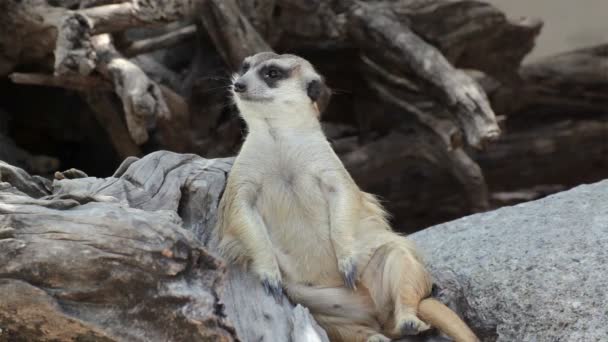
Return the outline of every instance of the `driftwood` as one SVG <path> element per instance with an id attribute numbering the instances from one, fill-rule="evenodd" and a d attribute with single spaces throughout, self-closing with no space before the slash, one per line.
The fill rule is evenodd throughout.
<path id="1" fill-rule="evenodd" d="M 542 59 L 522 67 L 520 71 L 521 81 L 513 85 L 508 84 L 490 86 L 487 90 L 492 98 L 496 108 L 504 115 L 534 115 L 573 116 L 577 113 L 596 115 L 606 114 L 608 110 L 608 44 L 578 50 Z"/>
<path id="2" fill-rule="evenodd" d="M 543 177 L 531 177 L 529 182 L 513 183 L 514 174 L 531 166 L 515 147 L 513 157 L 492 158 L 495 150 L 524 144 L 514 140 L 524 136 L 518 117 L 534 118 L 539 124 L 584 119 L 602 123 L 607 110 L 604 87 L 605 47 L 591 48 L 520 66 L 522 59 L 532 48 L 543 23 L 531 18 L 512 20 L 490 4 L 471 0 L 377 1 L 232 0 L 228 1 L 107 1 L 41 0 L 0 3 L 0 73 L 19 85 L 6 85 L 18 95 L 24 84 L 64 88 L 64 107 L 81 114 L 83 121 L 98 123 L 106 136 L 104 160 L 114 160 L 104 170 L 115 168 L 125 156 L 140 155 L 160 149 L 201 154 L 208 157 L 224 157 L 236 154 L 245 131 L 228 94 L 229 77 L 244 56 L 264 50 L 297 53 L 311 60 L 336 91 L 324 117 L 327 122 L 349 128 L 329 135 L 331 140 L 361 185 L 391 201 L 396 225 L 415 229 L 497 205 L 491 192 L 525 192 L 527 187 L 534 188 Z M 56 122 L 65 122 L 65 109 L 56 110 L 42 102 L 30 110 L 47 119 L 24 133 L 34 115 L 23 116 L 16 104 L 10 109 L 11 127 L 9 138 L 24 150 L 40 144 L 47 130 L 56 130 L 48 147 L 29 155 L 47 155 L 71 167 L 75 161 L 58 153 L 64 146 Z M 374 179 L 375 166 L 349 162 L 359 149 L 360 154 L 370 154 L 383 168 L 384 180 Z M 603 168 L 581 168 L 581 176 L 571 177 L 563 171 L 553 184 L 572 184 L 569 179 L 596 179 Z M 388 140 L 396 144 L 414 140 L 426 147 L 418 150 L 405 146 L 383 148 Z M 63 139 L 85 151 L 87 141 Z M 562 143 L 557 153 L 564 156 L 568 151 Z M 391 156 L 408 149 L 407 158 Z M 23 95 L 8 102 L 28 101 Z M 408 139 L 394 139 L 405 131 Z M 81 154 L 86 156 L 99 154 L 97 150 Z M 91 102 L 91 94 L 104 101 Z M 540 168 L 526 173 L 543 174 Z M 397 165 L 407 159 L 407 168 Z M 74 90 L 81 98 L 73 101 Z M 415 196 L 414 189 L 426 192 Z"/>
<path id="3" fill-rule="evenodd" d="M 128 2 L 98 6 L 71 11 L 46 5 L 46 1 L 34 1 L 16 4 L 8 4 L 4 20 L 15 21 L 34 20 L 36 25 L 28 29 L 44 30 L 42 40 L 56 41 L 56 45 L 46 53 L 54 51 L 54 72 L 56 76 L 70 75 L 66 86 L 61 80 L 51 81 L 39 78 L 39 84 L 69 87 L 88 85 L 92 91 L 96 84 L 85 79 L 78 80 L 78 76 L 87 76 L 96 70 L 113 83 L 114 90 L 122 101 L 127 126 L 134 141 L 139 145 L 148 141 L 148 129 L 155 127 L 156 120 L 162 121 L 161 130 L 183 130 L 186 126 L 181 117 L 173 120 L 168 120 L 171 114 L 160 87 L 153 81 L 135 64 L 125 58 L 114 46 L 110 33 L 135 27 L 161 25 L 194 15 L 200 7 L 200 2 L 148 2 L 135 0 Z M 159 36 L 154 42 L 133 43 L 125 48 L 131 57 L 137 51 L 145 52 L 153 46 L 159 48 L 171 43 L 176 43 L 181 40 Z M 167 148 L 183 152 L 188 145 L 183 134 L 167 133 L 172 139 L 162 139 Z M 31 84 L 36 82 L 35 76 L 12 75 L 12 81 Z M 7 42 L 11 49 L 20 48 L 20 42 Z M 180 30 L 177 35 L 184 33 Z"/>
<path id="4" fill-rule="evenodd" d="M 608 136 L 608 118 L 605 116 L 596 118 L 582 118 L 578 120 L 567 119 L 555 120 L 538 125 L 530 125 L 528 120 L 512 120 L 521 123 L 512 128 L 510 133 L 505 136 L 483 153 L 476 156 L 490 184 L 495 184 L 493 191 L 500 193 L 514 193 L 528 192 L 537 193 L 530 199 L 535 199 L 551 193 L 606 177 L 606 158 L 608 151 L 606 140 Z M 499 199 L 493 206 L 503 204 Z M 507 184 L 504 179 L 510 179 Z"/>
<path id="5" fill-rule="evenodd" d="M 237 70 L 244 58 L 258 52 L 267 51 L 272 50 L 240 10 L 236 0 L 211 0 L 206 2 L 202 14 L 202 22 L 220 54 L 232 70 Z"/>
<path id="6" fill-rule="evenodd" d="M 0 162 L 0 290 L 0 338 L 11 340 L 48 340 L 67 341 L 83 339 L 106 341 L 269 341 L 327 342 L 327 336 L 304 307 L 291 304 L 286 297 L 279 304 L 264 291 L 258 279 L 236 266 L 225 264 L 214 255 L 216 210 L 232 161 L 228 159 L 207 160 L 197 156 L 160 151 L 141 158 L 127 157 L 112 177 L 103 179 L 91 177 L 74 169 L 57 174 L 54 181 L 31 176 L 18 168 Z M 444 284 L 439 292 L 441 300 L 450 303 L 460 300 L 459 284 Z M 435 342 L 446 341 L 435 333 L 400 340 L 404 342 Z"/>
<path id="7" fill-rule="evenodd" d="M 444 221 L 457 217 L 454 213 L 461 212 L 464 207 L 468 210 L 483 211 L 489 208 L 488 192 L 483 175 L 474 162 L 459 148 L 449 150 L 436 148 L 436 137 L 430 130 L 413 124 L 370 143 L 360 146 L 343 156 L 344 163 L 363 188 L 374 193 L 387 193 L 387 188 L 399 191 L 391 191 L 382 198 L 391 213 L 404 216 L 397 216 L 397 222 L 408 222 L 404 225 L 397 224 L 396 229 L 413 233 L 423 222 L 431 220 Z M 465 189 L 466 201 L 463 201 L 462 195 L 455 195 L 449 192 L 453 187 Z M 437 199 L 433 194 L 440 193 L 441 202 L 437 204 Z M 411 135 L 412 130 L 427 133 Z M 441 213 L 433 209 L 441 206 Z M 411 207 L 417 207 L 418 211 L 411 211 Z M 392 177 L 396 173 L 400 177 Z M 365 177 L 371 174 L 375 177 Z"/>
<path id="8" fill-rule="evenodd" d="M 67 172 L 53 182 L 30 176 L 20 169 L 0 162 L 0 285 L 3 295 L 0 299 L 0 336 L 29 340 L 71 340 L 85 338 L 108 341 L 233 341 L 238 337 L 243 341 L 327 341 L 327 337 L 303 307 L 291 305 L 287 299 L 281 306 L 264 293 L 262 286 L 249 274 L 226 265 L 213 254 L 213 230 L 216 209 L 231 163 L 230 159 L 206 160 L 194 155 L 182 155 L 161 151 L 140 159 L 128 157 L 111 178 L 101 179 L 89 177 L 75 171 Z"/>
<path id="9" fill-rule="evenodd" d="M 492 111 L 484 93 L 476 82 L 461 71 L 455 70 L 438 50 L 426 43 L 408 27 L 402 24 L 400 18 L 386 8 L 378 9 L 370 5 L 366 6 L 362 5 L 352 11 L 352 16 L 349 22 L 351 29 L 352 35 L 358 43 L 366 49 L 366 54 L 375 56 L 398 72 L 405 67 L 428 83 L 432 89 L 441 94 L 448 105 L 453 107 L 457 119 L 463 130 L 469 144 L 475 147 L 480 147 L 485 141 L 497 138 L 499 129 Z"/>
<path id="10" fill-rule="evenodd" d="M 120 119 L 120 113 L 113 102 L 111 97 L 106 93 L 98 91 L 93 91 L 89 87 L 85 96 L 86 101 L 91 108 L 99 122 L 103 122 L 114 148 L 122 159 L 131 156 L 141 157 L 142 153 L 137 145 Z"/>

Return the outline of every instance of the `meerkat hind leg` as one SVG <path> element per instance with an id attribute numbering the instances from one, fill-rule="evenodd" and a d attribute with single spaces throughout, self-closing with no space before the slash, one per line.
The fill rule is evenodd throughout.
<path id="1" fill-rule="evenodd" d="M 422 265 L 408 249 L 408 245 L 400 242 L 390 243 L 379 248 L 375 253 L 362 274 L 362 282 L 368 289 L 377 307 L 378 312 L 382 313 L 384 324 L 387 328 L 386 334 L 394 339 L 407 335 L 413 335 L 429 329 L 431 327 L 417 317 L 417 308 L 421 300 L 429 295 L 431 284 L 428 274 Z"/>

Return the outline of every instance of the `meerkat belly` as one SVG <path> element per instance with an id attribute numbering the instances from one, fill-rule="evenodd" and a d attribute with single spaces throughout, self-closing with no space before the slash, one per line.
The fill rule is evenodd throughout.
<path id="1" fill-rule="evenodd" d="M 330 239 L 329 211 L 325 196 L 317 179 L 312 176 L 300 176 L 295 168 L 280 171 L 268 177 L 264 182 L 260 191 L 257 204 L 269 232 L 273 245 L 286 260 L 282 263 L 291 267 L 295 278 L 288 281 L 317 284 L 340 281 L 336 259 Z"/>

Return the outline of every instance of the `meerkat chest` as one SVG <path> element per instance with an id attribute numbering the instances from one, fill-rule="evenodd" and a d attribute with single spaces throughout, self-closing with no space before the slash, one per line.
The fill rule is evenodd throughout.
<path id="1" fill-rule="evenodd" d="M 255 208 L 262 217 L 274 246 L 291 259 L 300 274 L 307 274 L 311 276 L 319 272 L 331 274 L 335 272 L 334 265 L 327 264 L 327 270 L 320 270 L 318 260 L 332 260 L 333 254 L 330 238 L 329 206 L 326 187 L 318 170 L 329 167 L 340 167 L 341 165 L 329 165 L 333 160 L 327 156 L 331 151 L 329 145 L 308 141 L 305 146 L 297 141 L 280 142 L 261 144 L 249 144 L 239 157 L 241 163 L 252 170 L 248 173 L 255 176 L 260 185 L 254 201 Z"/>
<path id="2" fill-rule="evenodd" d="M 316 160 L 305 152 L 286 149 L 282 151 L 275 151 L 266 165 L 266 169 L 261 176 L 262 180 L 257 204 L 263 215 L 272 226 L 280 226 L 284 228 L 299 229 L 316 224 L 322 224 L 319 229 L 323 228 L 328 215 L 328 206 L 323 183 L 319 176 L 315 171 Z"/>
<path id="3" fill-rule="evenodd" d="M 251 175 L 259 181 L 258 207 L 271 208 L 278 214 L 286 212 L 307 214 L 307 218 L 313 219 L 320 215 L 327 214 L 326 191 L 320 170 L 338 167 L 342 165 L 333 165 L 336 161 L 328 157 L 334 153 L 324 139 L 295 136 L 277 138 L 261 137 L 248 144 L 247 149 L 242 152 L 242 157 L 244 164 L 251 169 Z"/>

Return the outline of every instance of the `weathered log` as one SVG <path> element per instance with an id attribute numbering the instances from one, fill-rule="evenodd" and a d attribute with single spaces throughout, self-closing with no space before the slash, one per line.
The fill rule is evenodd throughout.
<path id="1" fill-rule="evenodd" d="M 159 127 L 158 136 L 160 145 L 168 147 L 175 151 L 180 152 L 188 150 L 191 143 L 188 135 L 190 118 L 188 105 L 182 97 L 167 87 L 155 84 L 154 88 L 146 88 L 145 92 L 159 90 L 168 109 L 167 114 L 157 118 L 156 123 Z M 110 91 L 114 89 L 111 84 L 104 79 L 92 76 L 70 75 L 58 75 L 54 76 L 44 74 L 14 73 L 9 76 L 14 83 L 43 86 L 58 87 L 80 91 L 86 94 L 91 92 Z M 140 155 L 139 147 L 130 145 L 133 138 L 123 136 L 122 132 L 127 130 L 122 128 L 123 124 L 121 120 L 111 119 L 115 114 L 107 114 L 113 111 L 107 105 L 90 99 L 85 95 L 85 99 L 95 114 L 98 114 L 97 119 L 109 134 L 113 144 L 119 155 L 123 158 L 133 155 Z M 136 120 L 130 124 L 134 125 L 136 134 L 143 134 L 148 122 L 140 122 Z M 128 93 L 127 88 L 121 89 L 127 92 L 128 99 L 134 98 L 139 102 L 148 100 L 150 97 L 143 97 Z M 109 95 L 99 93 L 96 97 L 105 97 Z M 148 82 L 146 78 L 142 78 L 142 82 Z M 142 86 L 135 89 L 143 90 Z M 106 99 L 101 102 L 106 102 L 110 99 Z M 129 71 L 133 69 L 126 67 Z M 140 72 L 135 75 L 142 75 Z"/>
<path id="2" fill-rule="evenodd" d="M 183 134 L 183 128 L 187 126 L 187 119 L 182 112 L 175 115 L 178 119 L 168 120 L 171 115 L 161 91 L 156 83 L 150 80 L 138 66 L 124 58 L 114 47 L 109 35 L 101 33 L 119 31 L 133 27 L 162 24 L 191 16 L 198 12 L 200 2 L 147 2 L 135 0 L 128 2 L 70 11 L 59 7 L 50 7 L 40 0 L 18 6 L 9 7 L 8 18 L 15 20 L 20 17 L 34 16 L 48 9 L 48 13 L 44 13 L 44 20 L 38 20 L 35 24 L 46 28 L 44 40 L 56 40 L 55 53 L 55 74 L 62 77 L 58 79 L 23 79 L 22 75 L 13 75 L 13 79 L 18 82 L 35 82 L 72 88 L 90 85 L 91 79 L 77 79 L 73 74 L 88 76 L 95 69 L 113 81 L 115 91 L 122 101 L 127 125 L 132 137 L 138 145 L 148 141 L 148 129 L 154 126 L 157 119 L 163 122 L 161 129 L 169 138 L 161 138 L 167 147 L 180 151 L 186 150 L 189 143 L 184 141 L 189 137 Z M 176 43 L 180 39 L 168 39 L 164 38 L 162 44 Z M 173 101 L 186 102 L 176 99 L 177 94 L 171 94 Z M 63 84 L 61 80 L 69 80 L 68 84 Z M 142 48 L 151 48 L 149 43 Z M 170 130 L 180 130 L 179 134 Z"/>
<path id="3" fill-rule="evenodd" d="M 0 50 L 0 76 L 7 75 L 20 65 L 29 64 L 39 64 L 45 66 L 52 66 L 57 32 L 55 26 L 48 21 L 57 21 L 65 11 L 64 8 L 48 6 L 46 0 L 30 0 L 28 1 L 0 1 L 0 8 Z"/>
<path id="4" fill-rule="evenodd" d="M 159 87 L 169 109 L 167 116 L 162 116 L 157 119 L 158 130 L 156 135 L 159 147 L 165 147 L 176 152 L 186 152 L 192 150 L 192 140 L 191 133 L 192 129 L 190 125 L 190 111 L 188 103 L 178 94 L 168 87 L 161 84 Z"/>
<path id="5" fill-rule="evenodd" d="M 154 125 L 157 118 L 169 116 L 169 111 L 159 86 L 151 80 L 147 76 L 138 66 L 121 56 L 113 45 L 110 35 L 103 34 L 94 37 L 92 45 L 101 57 L 99 61 L 99 70 L 107 77 L 112 79 L 117 95 L 121 98 L 127 126 L 132 138 L 139 146 L 148 140 L 148 128 Z"/>
<path id="6" fill-rule="evenodd" d="M 114 147 L 121 160 L 131 156 L 141 156 L 142 152 L 129 134 L 121 119 L 121 112 L 116 108 L 113 100 L 109 93 L 96 92 L 89 87 L 84 97 L 97 119 L 107 132 Z"/>
<path id="7" fill-rule="evenodd" d="M 123 31 L 130 28 L 161 25 L 187 18 L 191 18 L 201 11 L 204 1 L 200 0 L 193 0 L 185 1 L 181 0 L 159 1 L 133 0 L 114 4 L 90 7 L 77 11 L 91 21 L 92 34 L 110 33 Z"/>
<path id="8" fill-rule="evenodd" d="M 210 0 L 205 2 L 202 12 L 202 21 L 217 50 L 224 60 L 233 71 L 237 70 L 244 58 L 258 52 L 267 51 L 271 51 L 271 48 L 253 26 L 240 10 L 236 0 Z"/>
<path id="9" fill-rule="evenodd" d="M 84 77 L 80 75 L 65 75 L 57 76 L 45 74 L 33 73 L 13 73 L 8 76 L 12 82 L 19 84 L 34 85 L 54 87 L 58 87 L 81 91 L 89 91 L 93 89 L 100 91 L 112 91 L 112 85 L 104 79 L 92 76 L 88 77 Z"/>
<path id="10" fill-rule="evenodd" d="M 436 47 L 451 64 L 458 68 L 480 70 L 502 81 L 517 79 L 520 65 L 525 56 L 534 48 L 536 38 L 539 34 L 543 24 L 540 19 L 527 17 L 509 18 L 501 11 L 490 3 L 466 0 L 454 1 L 432 0 L 428 1 L 400 1 L 391 6 L 394 13 L 425 41 Z"/>
<path id="11" fill-rule="evenodd" d="M 21 193 L 25 194 L 33 198 L 37 198 L 51 194 L 51 184 L 49 180 L 41 177 L 31 176 L 22 169 L 0 161 L 0 180 L 3 184 L 2 189 L 8 189 L 12 187 L 16 189 Z"/>
<path id="12" fill-rule="evenodd" d="M 425 80 L 423 69 L 413 70 L 407 66 L 377 55 L 352 36 L 353 12 L 362 6 L 369 7 L 393 18 L 391 27 L 406 27 L 405 37 L 417 36 L 423 43 L 436 48 L 453 67 L 446 69 L 460 74 L 459 68 L 479 69 L 489 75 L 480 81 L 489 93 L 495 111 L 508 119 L 504 126 L 510 134 L 526 139 L 515 118 L 525 116 L 543 122 L 555 122 L 571 118 L 591 119 L 590 115 L 602 115 L 605 102 L 601 77 L 605 52 L 599 47 L 524 66 L 518 74 L 520 60 L 530 49 L 541 25 L 533 19 L 511 20 L 493 6 L 475 1 L 378 1 L 353 5 L 352 1 L 265 0 L 254 3 L 237 0 L 231 6 L 219 2 L 202 4 L 220 9 L 185 15 L 187 17 L 226 16 L 234 12 L 247 23 L 242 27 L 232 18 L 217 20 L 234 24 L 225 27 L 242 32 L 232 36 L 225 34 L 224 27 L 218 27 L 218 38 L 213 38 L 206 25 L 198 22 L 197 37 L 170 52 L 160 51 L 139 56 L 131 61 L 156 85 L 166 84 L 171 92 L 161 86 L 162 97 L 172 115 L 156 121 L 157 128 L 143 149 L 169 148 L 173 150 L 194 151 L 210 156 L 224 156 L 237 153 L 244 128 L 226 95 L 229 74 L 240 57 L 229 56 L 234 49 L 244 56 L 269 47 L 279 52 L 296 52 L 312 60 L 337 92 L 325 118 L 353 128 L 354 132 L 339 137 L 333 144 L 343 156 L 409 125 L 412 115 L 441 139 L 431 138 L 432 143 L 452 151 L 467 145 L 468 141 L 455 114 L 458 110 L 440 90 L 442 85 Z M 97 75 L 99 57 L 95 52 L 95 75 L 81 78 L 66 75 L 36 78 L 43 72 L 51 72 L 52 60 L 47 58 L 56 46 L 57 26 L 71 13 L 87 13 L 89 6 L 112 6 L 90 13 L 115 13 L 121 27 L 152 27 L 171 21 L 174 17 L 154 23 L 130 18 L 126 10 L 134 1 L 111 4 L 104 0 L 82 3 L 78 11 L 66 11 L 67 5 L 77 9 L 79 4 L 71 0 L 52 2 L 58 7 L 49 7 L 45 1 L 3 2 L 0 19 L 10 24 L 0 27 L 1 60 L 8 60 L 18 55 L 23 61 L 21 66 L 34 77 L 24 82 L 45 84 L 83 91 L 90 86 L 114 89 L 112 83 Z M 447 167 L 427 172 L 419 171 L 428 165 L 425 158 L 414 159 L 412 155 L 410 168 L 428 177 L 444 177 L 438 183 L 450 185 L 427 188 L 428 195 L 437 199 L 444 188 L 451 187 L 447 195 L 451 198 L 466 197 L 470 200 L 459 205 L 446 204 L 444 212 L 454 213 L 437 217 L 455 217 L 471 210 L 471 191 L 465 191 L 465 182 L 481 189 L 475 165 L 463 159 L 457 160 L 442 159 Z M 188 20 L 152 30 L 115 31 L 115 48 L 122 56 L 133 47 L 144 46 L 142 51 L 176 41 L 191 33 L 192 25 L 182 37 L 180 29 L 194 23 Z M 493 174 L 487 177 L 492 191 L 523 193 L 530 184 L 525 177 L 513 177 L 512 173 L 534 166 L 504 161 L 507 157 L 472 158 Z M 418 214 L 434 210 L 423 201 L 409 201 L 410 192 L 380 188 L 382 194 L 394 193 L 390 198 L 394 209 Z M 586 167 L 578 169 L 587 175 L 571 176 L 566 167 L 558 167 L 559 173 L 552 182 L 570 184 L 570 179 L 596 180 L 602 167 Z M 257 35 L 266 45 L 262 47 L 241 49 L 248 35 Z M 598 143 L 601 130 L 591 130 L 591 139 L 579 139 L 587 146 Z M 172 123 L 180 116 L 185 123 L 166 131 L 162 129 L 163 122 Z M 191 57 L 181 57 L 168 63 L 167 54 L 184 54 L 180 51 L 194 51 Z M 395 179 L 408 177 L 396 168 L 385 176 Z M 28 147 L 37 142 L 21 133 L 19 141 Z M 21 127 L 28 124 L 11 108 L 13 118 Z M 429 132 L 416 128 L 411 136 L 421 133 L 420 139 L 426 140 Z M 542 181 L 541 172 L 532 170 L 530 180 Z M 430 223 L 413 218 L 414 226 L 424 226 Z M 520 145 L 512 139 L 506 138 L 500 144 Z M 468 182 L 455 178 L 458 172 L 469 177 Z M 560 143 L 557 155 L 570 150 Z M 513 155 L 522 155 L 523 150 L 515 146 Z M 121 36 L 130 37 L 126 44 L 119 44 Z M 358 179 L 369 178 L 364 172 L 358 172 Z M 587 78 L 597 80 L 593 84 L 580 81 Z M 601 162 L 594 154 L 590 156 L 599 166 Z M 211 43 L 220 40 L 227 48 Z M 52 151 L 62 150 L 56 142 Z M 54 111 L 46 116 L 61 117 Z M 550 161 L 543 156 L 539 164 Z M 365 120 L 377 121 L 369 125 Z M 565 140 L 578 141 L 568 136 Z M 402 52 L 388 54 L 399 56 Z"/>
<path id="13" fill-rule="evenodd" d="M 474 158 L 483 169 L 488 183 L 493 192 L 523 191 L 523 189 L 533 189 L 538 185 L 551 186 L 557 190 L 564 187 L 568 188 L 580 184 L 589 183 L 605 178 L 608 170 L 607 155 L 608 157 L 608 115 L 583 118 L 577 120 L 566 118 L 549 119 L 545 117 L 537 122 L 531 122 L 528 116 L 507 121 L 506 134 L 485 151 L 474 154 Z"/>
<path id="14" fill-rule="evenodd" d="M 156 50 L 170 47 L 195 36 L 197 30 L 196 25 L 189 25 L 159 36 L 153 37 L 131 42 L 126 46 L 120 49 L 125 57 L 132 57 L 144 53 Z"/>
<path id="15" fill-rule="evenodd" d="M 369 79 L 370 87 L 374 89 L 380 97 L 391 102 L 408 113 L 413 114 L 420 123 L 426 126 L 441 140 L 442 144 L 436 144 L 432 147 L 440 151 L 435 152 L 448 157 L 437 164 L 443 164 L 462 187 L 469 203 L 471 212 L 477 212 L 487 210 L 489 206 L 488 191 L 481 168 L 463 149 L 462 139 L 457 125 L 448 115 L 440 116 L 442 109 L 431 103 L 425 103 L 413 101 L 409 103 L 401 99 L 392 91 L 390 86 L 386 87 L 380 83 Z M 428 150 L 419 150 L 421 158 L 428 159 Z M 427 107 L 426 111 L 422 112 L 421 108 Z M 440 152 L 444 148 L 446 153 Z M 393 158 L 392 153 L 388 158 Z M 425 133 L 417 133 L 422 135 Z"/>
<path id="16" fill-rule="evenodd" d="M 496 139 L 500 131 L 493 112 L 483 91 L 477 83 L 461 71 L 454 69 L 438 50 L 425 42 L 407 26 L 402 24 L 398 17 L 386 7 L 360 4 L 350 12 L 349 29 L 353 38 L 365 51 L 367 57 L 387 63 L 398 73 L 404 73 L 404 67 L 418 76 L 423 86 L 432 91 L 441 95 L 446 105 L 453 110 L 469 145 L 480 148 L 488 141 Z"/>
<path id="17" fill-rule="evenodd" d="M 348 40 L 347 19 L 347 6 L 340 5 L 341 1 L 329 2 L 316 0 L 312 1 L 300 0 L 282 0 L 274 14 L 274 26 L 279 27 L 279 37 L 275 38 L 278 49 L 285 51 L 298 51 L 323 50 L 332 51 L 352 47 L 352 43 Z"/>
<path id="18" fill-rule="evenodd" d="M 253 2 L 248 0 L 235 0 L 241 12 L 260 35 L 270 46 L 274 45 L 275 41 L 282 32 L 282 28 L 276 25 L 274 18 L 281 12 L 281 8 L 285 1 L 286 0 L 261 0 Z"/>
<path id="19" fill-rule="evenodd" d="M 520 71 L 521 82 L 502 82 L 487 90 L 492 100 L 493 105 L 499 113 L 506 115 L 526 115 L 539 116 L 543 115 L 562 116 L 585 116 L 591 114 L 608 114 L 608 45 L 601 45 L 544 58 L 523 66 Z"/>
<path id="20" fill-rule="evenodd" d="M 0 322 L 7 335 L 26 340 L 76 340 L 84 338 L 96 338 L 106 341 L 130 340 L 135 341 L 201 340 L 233 341 L 235 337 L 234 329 L 226 323 L 217 298 L 224 271 L 220 262 L 203 248 L 190 233 L 179 227 L 179 217 L 171 212 L 152 213 L 123 206 L 110 196 L 89 197 L 38 199 L 2 192 L 0 208 L 0 228 L 4 233 L 0 242 L 0 270 L 3 295 L 0 300 Z"/>
<path id="21" fill-rule="evenodd" d="M 481 169 L 459 148 L 448 151 L 437 135 L 427 128 L 415 122 L 404 124 L 387 135 L 364 144 L 355 144 L 354 150 L 344 153 L 341 157 L 354 179 L 364 190 L 380 195 L 386 202 L 386 206 L 393 215 L 396 231 L 413 232 L 429 224 L 443 222 L 468 213 L 486 210 L 488 206 L 488 190 Z"/>
<path id="22" fill-rule="evenodd" d="M 30 153 L 17 145 L 8 135 L 9 134 L 2 129 L 0 129 L 0 160 L 19 167 L 31 173 L 42 175 L 48 175 L 60 167 L 60 161 L 56 158 L 44 155 L 37 155 Z M 3 113 L 0 109 L 0 120 Z"/>
<path id="23" fill-rule="evenodd" d="M 327 341 L 327 337 L 303 307 L 293 307 L 286 299 L 281 306 L 264 293 L 262 286 L 253 276 L 233 267 L 227 269 L 213 254 L 215 213 L 232 160 L 206 160 L 194 155 L 183 155 L 162 151 L 141 158 L 127 158 L 113 176 L 105 179 L 78 176 L 55 181 L 52 189 L 39 189 L 38 180 L 11 166 L 2 169 L 1 175 L 19 188 L 2 183 L 0 190 L 0 288 L 8 295 L 0 298 L 0 323 L 2 334 L 30 340 L 92 338 L 109 341 L 164 341 L 168 340 L 217 341 L 249 340 L 264 341 Z M 30 192 L 38 199 L 25 195 L 18 189 Z"/>
<path id="24" fill-rule="evenodd" d="M 462 135 L 456 123 L 450 118 L 440 118 L 435 115 L 442 110 L 431 103 L 427 103 L 428 110 L 424 110 L 425 104 L 415 101 L 408 101 L 398 94 L 394 88 L 377 81 L 371 78 L 366 77 L 370 87 L 382 99 L 388 101 L 404 110 L 408 114 L 415 116 L 418 121 L 429 128 L 440 137 L 446 149 L 451 150 L 462 146 Z M 374 62 L 368 61 L 365 63 L 369 65 Z M 401 77 L 399 81 L 406 82 Z M 398 78 L 397 77 L 390 75 L 394 78 Z"/>

